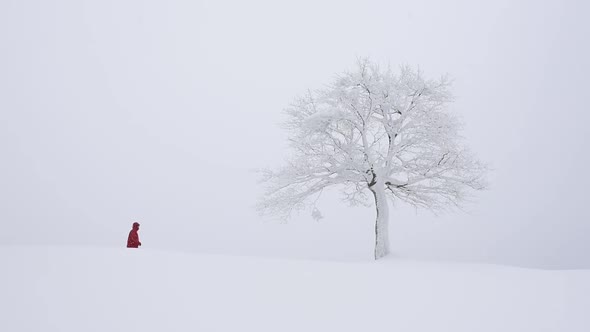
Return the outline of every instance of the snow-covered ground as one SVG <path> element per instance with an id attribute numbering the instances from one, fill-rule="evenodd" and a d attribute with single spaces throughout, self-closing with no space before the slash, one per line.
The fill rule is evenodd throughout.
<path id="1" fill-rule="evenodd" d="M 554 271 L 526 269 L 491 265 L 417 262 L 389 258 L 376 262 L 330 262 L 189 254 L 157 251 L 74 247 L 16 247 L 0 247 L 0 331 L 59 331 L 63 332 L 112 331 L 158 332 L 163 331 L 398 331 L 402 332 L 421 331 L 503 331 L 590 331 L 590 318 L 586 316 L 590 303 L 590 270 Z"/>

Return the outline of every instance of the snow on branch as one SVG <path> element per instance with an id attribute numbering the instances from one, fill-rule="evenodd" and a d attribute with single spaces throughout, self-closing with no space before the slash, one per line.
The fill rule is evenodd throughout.
<path id="1" fill-rule="evenodd" d="M 458 207 L 469 198 L 472 192 L 486 188 L 485 178 L 486 167 L 469 151 L 459 133 L 462 124 L 447 108 L 453 100 L 450 80 L 445 77 L 434 80 L 424 78 L 422 73 L 404 65 L 396 72 L 390 68 L 383 69 L 368 60 L 360 60 L 355 70 L 341 74 L 326 88 L 310 92 L 297 98 L 285 111 L 287 118 L 283 126 L 288 130 L 293 156 L 280 170 L 263 172 L 263 181 L 266 185 L 266 191 L 258 206 L 260 212 L 287 217 L 294 211 L 306 207 L 314 197 L 327 187 L 338 186 L 342 191 L 344 200 L 350 204 L 367 204 L 368 192 L 381 185 L 389 198 L 400 200 L 417 207 L 435 210 Z"/>

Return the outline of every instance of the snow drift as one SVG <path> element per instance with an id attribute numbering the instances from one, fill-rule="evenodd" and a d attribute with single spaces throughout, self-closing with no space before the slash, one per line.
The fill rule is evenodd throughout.
<path id="1" fill-rule="evenodd" d="M 590 306 L 590 271 L 547 271 L 488 265 L 414 262 L 390 258 L 375 262 L 334 262 L 272 259 L 159 252 L 142 249 L 137 250 L 70 247 L 0 247 L 1 274 L 0 281 L 0 331 L 59 331 L 63 332 L 98 331 L 270 331 L 470 331 L 590 331 L 590 321 L 584 314 Z"/>

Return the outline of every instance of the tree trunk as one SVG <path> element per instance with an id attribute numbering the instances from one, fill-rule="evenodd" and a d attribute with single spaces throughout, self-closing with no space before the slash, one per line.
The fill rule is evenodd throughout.
<path id="1" fill-rule="evenodd" d="M 375 260 L 385 256 L 389 253 L 389 235 L 388 231 L 389 213 L 389 208 L 385 191 L 385 184 L 378 180 L 373 186 L 369 187 L 375 198 L 376 215 L 375 230 L 375 249 L 374 254 Z"/>

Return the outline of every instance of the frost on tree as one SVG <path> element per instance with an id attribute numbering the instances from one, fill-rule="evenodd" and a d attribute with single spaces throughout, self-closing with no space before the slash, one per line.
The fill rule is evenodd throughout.
<path id="1" fill-rule="evenodd" d="M 417 207 L 436 210 L 459 206 L 475 190 L 483 189 L 485 168 L 464 145 L 459 133 L 460 123 L 447 107 L 452 100 L 449 79 L 427 80 L 420 72 L 407 67 L 401 67 L 399 72 L 381 68 L 366 60 L 358 62 L 356 70 L 344 73 L 326 88 L 298 97 L 286 111 L 288 117 L 285 126 L 289 133 L 293 155 L 285 166 L 275 171 L 263 170 L 263 181 L 267 185 L 265 194 L 259 203 L 259 210 L 263 213 L 288 217 L 293 211 L 313 205 L 313 201 L 326 187 L 337 186 L 342 190 L 344 201 L 352 205 L 360 204 L 367 205 L 373 200 L 376 211 L 375 232 L 375 260 L 389 253 L 388 227 L 389 211 L 388 199 L 402 201 Z M 314 205 L 314 216 L 321 216 Z"/>

